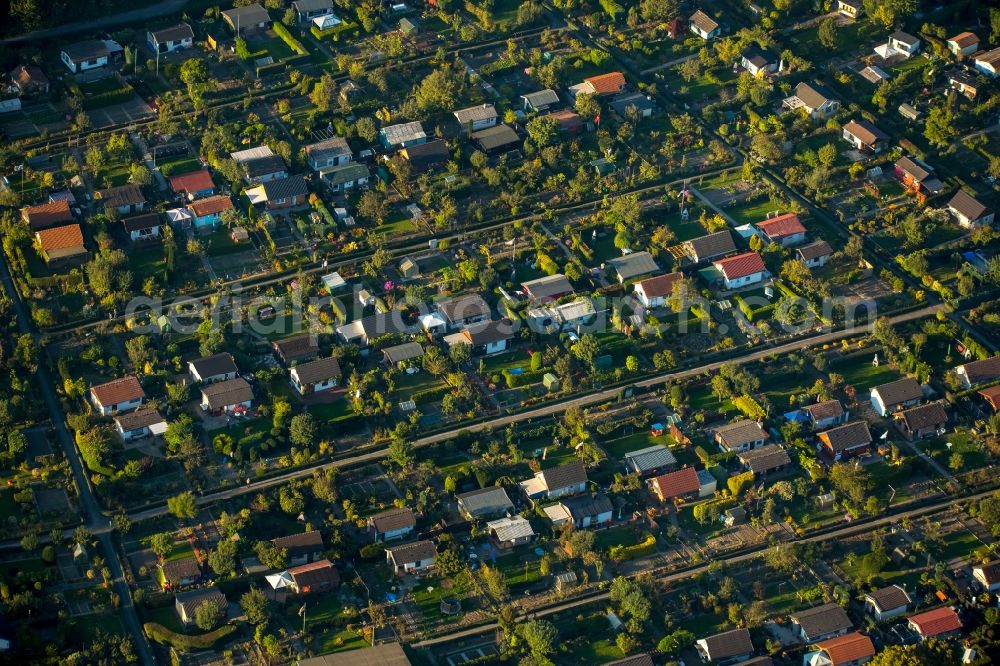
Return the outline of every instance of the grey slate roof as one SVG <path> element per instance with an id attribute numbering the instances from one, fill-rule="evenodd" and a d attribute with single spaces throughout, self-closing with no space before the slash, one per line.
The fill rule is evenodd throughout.
<path id="1" fill-rule="evenodd" d="M 560 502 L 569 513 L 576 523 L 587 517 L 595 517 L 601 514 L 613 511 L 613 504 L 607 496 L 601 493 L 597 493 L 592 495 L 582 495 L 561 500 Z"/>
<path id="2" fill-rule="evenodd" d="M 536 108 L 553 105 L 559 102 L 559 98 L 557 93 L 550 89 L 546 89 L 522 95 L 522 99 L 532 106 Z"/>
<path id="3" fill-rule="evenodd" d="M 395 363 L 423 356 L 424 351 L 421 345 L 415 341 L 387 347 L 382 350 L 385 358 L 390 363 Z"/>
<path id="4" fill-rule="evenodd" d="M 908 605 L 912 600 L 906 591 L 901 587 L 897 585 L 891 585 L 868 593 L 864 595 L 872 601 L 880 612 L 890 611 L 900 607 Z"/>
<path id="5" fill-rule="evenodd" d="M 493 513 L 502 513 L 513 509 L 513 505 L 504 488 L 496 486 L 472 491 L 456 495 L 456 499 L 461 501 L 463 509 L 472 516 Z"/>
<path id="6" fill-rule="evenodd" d="M 463 125 L 476 121 L 486 120 L 497 117 L 497 113 L 495 108 L 492 104 L 484 103 L 484 104 L 455 111 L 454 115 L 459 123 Z"/>
<path id="7" fill-rule="evenodd" d="M 814 638 L 845 629 L 853 628 L 853 624 L 842 607 L 835 603 L 826 604 L 791 614 L 791 619 L 802 628 L 808 638 Z"/>
<path id="8" fill-rule="evenodd" d="M 337 357 L 330 356 L 330 357 L 314 360 L 297 365 L 293 368 L 301 383 L 310 384 L 321 382 L 333 378 L 340 378 L 342 373 Z"/>
<path id="9" fill-rule="evenodd" d="M 877 391 L 883 403 L 887 408 L 904 403 L 909 401 L 921 399 L 923 395 L 920 385 L 913 378 L 905 377 L 898 380 L 875 387 L 872 391 Z"/>
<path id="10" fill-rule="evenodd" d="M 736 251 L 736 247 L 732 235 L 729 230 L 725 230 L 690 240 L 686 243 L 694 255 L 695 261 L 701 261 L 716 258 Z"/>
<path id="11" fill-rule="evenodd" d="M 253 400 L 253 392 L 251 386 L 241 376 L 233 379 L 208 385 L 202 388 L 202 393 L 210 409 L 217 409 L 244 402 Z"/>
<path id="12" fill-rule="evenodd" d="M 656 445 L 650 447 L 626 453 L 624 457 L 627 464 L 630 463 L 640 472 L 644 472 L 676 464 L 677 460 L 671 451 L 665 445 Z"/>
<path id="13" fill-rule="evenodd" d="M 825 89 L 817 84 L 812 84 L 805 82 L 800 82 L 795 89 L 795 96 L 799 98 L 807 108 L 816 109 L 821 107 L 826 101 L 834 99 L 834 96 Z"/>
<path id="14" fill-rule="evenodd" d="M 491 313 L 490 306 L 479 293 L 471 293 L 440 301 L 435 304 L 436 309 L 450 322 L 455 322 L 470 318 L 484 315 L 489 317 Z"/>
<path id="15" fill-rule="evenodd" d="M 386 550 L 392 554 L 394 562 L 398 565 L 432 559 L 436 556 L 437 551 L 434 543 L 427 540 L 422 540 L 391 547 Z"/>
<path id="16" fill-rule="evenodd" d="M 549 491 L 566 487 L 587 481 L 587 475 L 585 465 L 581 462 L 571 462 L 560 466 L 544 470 L 540 473 L 540 477 Z"/>
<path id="17" fill-rule="evenodd" d="M 622 256 L 609 259 L 606 263 L 614 268 L 616 272 L 622 280 L 628 280 L 640 276 L 650 274 L 659 270 L 659 267 L 649 252 L 645 251 L 641 251 Z"/>
<path id="18" fill-rule="evenodd" d="M 194 35 L 191 26 L 186 23 L 179 23 L 177 25 L 151 32 L 156 43 L 161 43 L 173 41 L 178 41 L 186 39 L 193 39 Z"/>
<path id="19" fill-rule="evenodd" d="M 214 355 L 193 360 L 190 363 L 194 368 L 198 375 L 204 378 L 238 372 L 238 368 L 231 354 L 227 352 L 224 352 Z"/>

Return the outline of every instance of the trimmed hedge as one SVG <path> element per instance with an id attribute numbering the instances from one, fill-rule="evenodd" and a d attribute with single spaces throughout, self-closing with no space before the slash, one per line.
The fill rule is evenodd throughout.
<path id="1" fill-rule="evenodd" d="M 278 37 L 294 52 L 299 55 L 308 55 L 308 52 L 299 40 L 290 34 L 287 28 L 282 23 L 275 22 L 273 25 L 273 30 Z"/>
<path id="2" fill-rule="evenodd" d="M 766 413 L 759 403 L 748 395 L 744 394 L 733 398 L 732 401 L 735 407 L 741 411 L 744 415 L 753 420 L 761 420 L 766 417 Z"/>
<path id="3" fill-rule="evenodd" d="M 656 540 L 652 534 L 647 534 L 642 542 L 630 546 L 616 545 L 611 547 L 609 553 L 612 560 L 619 561 L 631 560 L 651 554 L 655 550 Z"/>
<path id="4" fill-rule="evenodd" d="M 83 110 L 93 110 L 124 102 L 128 100 L 133 96 L 134 92 L 131 87 L 125 86 L 124 87 L 104 92 L 85 98 L 82 103 Z"/>
<path id="5" fill-rule="evenodd" d="M 341 24 L 325 30 L 321 30 L 314 24 L 311 25 L 310 32 L 316 39 L 321 40 L 328 38 L 334 41 L 338 40 L 340 34 L 344 32 L 357 29 L 358 25 L 350 21 L 344 20 Z"/>
<path id="6" fill-rule="evenodd" d="M 509 369 L 504 369 L 502 373 L 508 388 L 514 388 L 534 384 L 541 382 L 546 371 L 544 369 L 536 371 L 528 371 L 517 374 L 511 374 Z"/>
<path id="7" fill-rule="evenodd" d="M 442 400 L 445 395 L 451 392 L 451 387 L 445 385 L 411 393 L 411 399 L 418 405 L 434 402 Z"/>
<path id="8" fill-rule="evenodd" d="M 518 67 L 520 61 L 506 56 L 499 59 L 483 65 L 479 70 L 480 75 L 485 76 L 493 75 L 510 71 Z"/>
<path id="9" fill-rule="evenodd" d="M 179 634 L 157 623 L 150 622 L 143 625 L 146 635 L 155 642 L 171 646 L 182 652 L 212 649 L 224 639 L 236 632 L 236 626 L 230 624 L 224 625 L 210 632 L 196 636 Z"/>

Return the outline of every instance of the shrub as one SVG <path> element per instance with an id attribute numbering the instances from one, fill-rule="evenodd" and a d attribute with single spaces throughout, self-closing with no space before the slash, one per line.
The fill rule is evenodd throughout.
<path id="1" fill-rule="evenodd" d="M 279 23 L 273 23 L 273 29 L 276 35 L 294 52 L 299 55 L 307 55 L 308 53 L 302 43 L 290 34 L 287 28 L 283 25 Z"/>
<path id="2" fill-rule="evenodd" d="M 630 546 L 616 545 L 611 547 L 609 553 L 611 559 L 618 561 L 622 561 L 634 559 L 648 555 L 654 551 L 656 543 L 655 537 L 651 534 L 647 534 L 642 542 Z"/>
<path id="3" fill-rule="evenodd" d="M 411 395 L 411 399 L 418 405 L 439 401 L 452 390 L 449 386 L 445 385 L 415 392 Z"/>
<path id="4" fill-rule="evenodd" d="M 144 623 L 144 630 L 148 637 L 155 642 L 171 646 L 177 650 L 183 652 L 212 649 L 216 645 L 236 631 L 235 625 L 224 625 L 210 632 L 195 636 L 179 634 L 157 623 Z"/>
<path id="5" fill-rule="evenodd" d="M 370 543 L 372 544 L 367 544 L 360 549 L 359 553 L 362 559 L 367 560 L 376 560 L 383 556 L 386 548 L 380 543 Z"/>
<path id="6" fill-rule="evenodd" d="M 766 414 L 763 408 L 749 395 L 744 394 L 732 399 L 734 406 L 750 419 L 755 420 L 761 420 L 765 418 Z"/>
<path id="7" fill-rule="evenodd" d="M 131 98 L 134 94 L 132 88 L 128 86 L 123 87 L 98 93 L 85 98 L 82 103 L 83 110 L 91 110 L 105 107 L 124 102 Z"/>

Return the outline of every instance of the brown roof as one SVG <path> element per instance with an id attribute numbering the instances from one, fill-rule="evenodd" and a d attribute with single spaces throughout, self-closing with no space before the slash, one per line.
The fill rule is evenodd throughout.
<path id="1" fill-rule="evenodd" d="M 314 355 L 318 353 L 319 349 L 318 343 L 313 335 L 307 333 L 280 340 L 273 343 L 273 347 L 278 354 L 287 362 L 306 358 Z"/>
<path id="2" fill-rule="evenodd" d="M 219 609 L 225 610 L 227 605 L 227 600 L 224 594 L 213 585 L 212 587 L 192 590 L 176 594 L 176 603 L 183 607 L 185 615 L 189 618 L 193 618 L 198 607 L 205 603 L 210 601 L 216 603 Z"/>
<path id="3" fill-rule="evenodd" d="M 643 654 L 634 655 L 610 662 L 605 663 L 604 666 L 653 666 L 654 664 L 651 656 L 646 653 L 641 653 Z"/>
<path id="4" fill-rule="evenodd" d="M 724 425 L 716 429 L 714 434 L 717 438 L 721 439 L 723 444 L 730 449 L 738 448 L 742 445 L 762 439 L 768 439 L 768 435 L 757 422 L 750 420 L 743 420 L 733 423 Z"/>
<path id="5" fill-rule="evenodd" d="M 11 78 L 21 89 L 33 83 L 40 85 L 48 86 L 50 82 L 47 77 L 40 68 L 34 65 L 20 65 L 11 72 Z"/>
<path id="6" fill-rule="evenodd" d="M 770 239 L 775 240 L 801 233 L 807 232 L 796 213 L 787 213 L 757 223 L 756 227 Z"/>
<path id="7" fill-rule="evenodd" d="M 145 397 L 142 387 L 137 378 L 133 376 L 128 376 L 109 382 L 91 387 L 91 394 L 101 405 L 108 407 Z"/>
<path id="8" fill-rule="evenodd" d="M 210 409 L 218 409 L 253 400 L 253 390 L 249 383 L 241 377 L 204 386 L 201 391 Z"/>
<path id="9" fill-rule="evenodd" d="M 293 369 L 302 384 L 312 384 L 322 382 L 334 378 L 341 378 L 342 372 L 336 357 L 331 356 L 326 358 L 319 359 L 297 365 Z"/>
<path id="10" fill-rule="evenodd" d="M 943 607 L 911 616 L 909 621 L 919 632 L 925 638 L 932 637 L 958 630 L 962 628 L 961 620 L 955 610 L 950 607 Z"/>
<path id="11" fill-rule="evenodd" d="M 313 530 L 307 532 L 299 533 L 271 539 L 271 541 L 277 548 L 286 548 L 291 556 L 316 552 L 324 549 L 324 543 L 321 535 L 318 530 Z"/>
<path id="12" fill-rule="evenodd" d="M 996 582 L 1000 581 L 1000 560 L 995 560 L 995 561 L 975 567 L 982 570 L 983 576 L 987 584 L 991 585 Z"/>
<path id="13" fill-rule="evenodd" d="M 807 405 L 801 409 L 809 413 L 814 420 L 819 421 L 831 418 L 840 417 L 844 412 L 842 404 L 839 400 L 834 399 Z"/>
<path id="14" fill-rule="evenodd" d="M 59 201 L 46 203 L 21 209 L 22 219 L 35 231 L 49 227 L 64 222 L 70 222 L 74 220 L 68 200 Z"/>
<path id="15" fill-rule="evenodd" d="M 872 438 L 867 423 L 863 421 L 854 421 L 817 434 L 819 438 L 831 450 L 835 453 L 846 451 L 871 444 Z"/>
<path id="16" fill-rule="evenodd" d="M 199 578 L 201 574 L 200 566 L 196 558 L 192 557 L 186 557 L 180 559 L 172 560 L 165 562 L 161 567 L 165 579 L 171 583 L 175 583 L 185 579 Z"/>
<path id="17" fill-rule="evenodd" d="M 736 251 L 736 246 L 729 230 L 724 230 L 687 241 L 687 246 L 693 255 L 694 261 L 701 261 L 715 258 Z"/>
<path id="18" fill-rule="evenodd" d="M 782 467 L 791 463 L 790 458 L 786 450 L 775 444 L 769 444 L 764 446 L 745 452 L 739 454 L 738 458 L 754 473 L 762 473 Z"/>
<path id="19" fill-rule="evenodd" d="M 302 593 L 308 592 L 311 586 L 336 585 L 340 582 L 339 574 L 331 562 L 327 559 L 323 559 L 316 562 L 290 568 L 287 571 Z"/>
<path id="20" fill-rule="evenodd" d="M 996 356 L 987 359 L 970 362 L 963 365 L 966 376 L 972 385 L 994 380 L 1000 377 L 1000 356 Z"/>
<path id="21" fill-rule="evenodd" d="M 387 549 L 387 552 L 391 553 L 394 562 L 398 565 L 435 558 L 437 552 L 435 544 L 427 540 L 422 540 L 392 547 Z"/>
<path id="22" fill-rule="evenodd" d="M 121 207 L 144 203 L 145 199 L 138 185 L 132 184 L 128 184 L 99 190 L 94 193 L 94 198 L 101 201 L 107 207 Z"/>
<path id="23" fill-rule="evenodd" d="M 624 75 L 620 72 L 612 72 L 586 78 L 585 82 L 590 84 L 596 94 L 603 95 L 615 93 L 619 92 L 626 82 Z"/>
<path id="24" fill-rule="evenodd" d="M 161 423 L 165 420 L 156 409 L 151 407 L 136 409 L 138 410 L 116 416 L 114 420 L 120 427 L 122 431 L 127 432 L 138 429 L 148 427 L 154 424 Z"/>
<path id="25" fill-rule="evenodd" d="M 802 628 L 807 638 L 821 636 L 841 630 L 853 628 L 853 624 L 842 607 L 835 603 L 826 604 L 795 613 L 790 615 L 791 619 Z"/>
<path id="26" fill-rule="evenodd" d="M 560 466 L 544 470 L 540 473 L 540 477 L 549 491 L 566 487 L 588 481 L 586 469 L 583 463 L 578 461 L 568 463 Z"/>
<path id="27" fill-rule="evenodd" d="M 673 286 L 676 282 L 682 278 L 683 274 L 679 272 L 673 272 L 666 274 L 649 278 L 640 281 L 635 284 L 636 288 L 641 287 L 647 298 L 652 298 L 665 297 L 672 294 Z"/>
<path id="28" fill-rule="evenodd" d="M 875 606 L 878 611 L 883 612 L 893 610 L 910 604 L 912 600 L 906 591 L 898 585 L 890 585 L 866 594 Z"/>
<path id="29" fill-rule="evenodd" d="M 68 225 L 36 231 L 36 237 L 43 251 L 48 252 L 82 246 L 84 241 L 81 228 L 79 224 Z"/>
<path id="30" fill-rule="evenodd" d="M 415 527 L 416 521 L 413 511 L 408 508 L 395 508 L 378 513 L 368 518 L 368 522 L 380 533 L 385 533 L 402 529 Z"/>
<path id="31" fill-rule="evenodd" d="M 974 44 L 979 44 L 979 38 L 974 33 L 966 31 L 959 34 L 949 39 L 948 42 L 953 42 L 960 48 L 965 48 Z"/>
<path id="32" fill-rule="evenodd" d="M 713 635 L 701 640 L 704 644 L 708 657 L 713 661 L 717 661 L 753 653 L 754 648 L 748 629 L 737 629 Z"/>
<path id="33" fill-rule="evenodd" d="M 858 138 L 863 144 L 871 146 L 880 140 L 884 141 L 888 139 L 888 135 L 871 123 L 864 120 L 857 121 L 853 120 L 844 125 L 843 129 Z"/>
<path id="34" fill-rule="evenodd" d="M 836 666 L 872 657 L 875 653 L 874 645 L 869 637 L 858 632 L 854 632 L 815 644 L 817 648 L 827 653 L 832 666 Z"/>
<path id="35" fill-rule="evenodd" d="M 690 22 L 706 33 L 710 33 L 718 28 L 719 24 L 713 19 L 699 9 L 692 14 L 689 20 Z"/>
<path id="36" fill-rule="evenodd" d="M 139 231 L 156 227 L 161 224 L 159 214 L 155 212 L 151 212 L 131 217 L 125 218 L 121 221 L 126 232 Z"/>
<path id="37" fill-rule="evenodd" d="M 225 195 L 216 195 L 192 202 L 189 207 L 192 212 L 197 217 L 220 213 L 224 211 L 234 209 L 231 199 Z"/>
<path id="38" fill-rule="evenodd" d="M 964 190 L 959 189 L 948 203 L 948 207 L 966 219 L 973 221 L 977 220 L 991 212 L 990 209 Z"/>
<path id="39" fill-rule="evenodd" d="M 828 242 L 824 240 L 820 240 L 802 246 L 797 249 L 797 253 L 802 261 L 807 261 L 832 254 L 832 248 Z"/>
<path id="40" fill-rule="evenodd" d="M 656 477 L 649 481 L 650 485 L 654 485 L 658 490 L 658 495 L 665 500 L 698 492 L 701 486 L 697 471 L 692 467 L 687 467 Z"/>
<path id="41" fill-rule="evenodd" d="M 922 399 L 923 395 L 920 385 L 913 378 L 905 377 L 904 378 L 878 386 L 872 389 L 873 392 L 877 391 L 883 403 L 887 408 L 904 403 L 909 401 Z"/>
<path id="42" fill-rule="evenodd" d="M 214 189 L 214 183 L 209 171 L 204 169 L 174 176 L 170 177 L 170 185 L 173 191 L 177 193 L 185 192 L 184 193 L 204 191 L 205 190 Z"/>
<path id="43" fill-rule="evenodd" d="M 948 419 L 947 411 L 941 402 L 937 401 L 927 404 L 911 408 L 901 412 L 898 416 L 906 425 L 908 429 L 912 432 L 928 427 L 944 425 Z"/>
<path id="44" fill-rule="evenodd" d="M 473 317 L 484 315 L 489 316 L 491 311 L 490 307 L 480 294 L 472 293 L 443 300 L 435 303 L 436 309 L 450 321 L 454 322 Z"/>

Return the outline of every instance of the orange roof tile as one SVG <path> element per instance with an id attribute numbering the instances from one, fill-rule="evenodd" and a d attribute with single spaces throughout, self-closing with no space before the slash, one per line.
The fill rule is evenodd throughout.
<path id="1" fill-rule="evenodd" d="M 797 215 L 793 213 L 789 213 L 768 219 L 757 224 L 758 229 L 771 239 L 776 240 L 799 233 L 805 233 L 806 229 L 802 224 Z"/>
<path id="2" fill-rule="evenodd" d="M 873 643 L 869 637 L 858 632 L 848 634 L 817 643 L 816 647 L 827 653 L 833 666 L 837 666 L 874 656 L 875 650 Z"/>
<path id="3" fill-rule="evenodd" d="M 731 280 L 766 271 L 766 268 L 760 255 L 755 252 L 749 252 L 721 260 L 715 262 L 715 266 L 720 270 L 727 279 Z"/>
<path id="4" fill-rule="evenodd" d="M 660 496 L 665 500 L 698 492 L 701 486 L 697 471 L 692 467 L 687 467 L 655 478 L 649 482 L 658 488 Z"/>
<path id="5" fill-rule="evenodd" d="M 217 195 L 192 202 L 189 207 L 194 214 L 199 217 L 211 214 L 220 213 L 224 211 L 233 209 L 234 207 L 229 197 L 224 195 Z"/>
<path id="6" fill-rule="evenodd" d="M 619 72 L 612 72 L 587 78 L 585 82 L 590 84 L 596 94 L 600 95 L 613 94 L 619 92 L 626 83 L 624 75 Z"/>
<path id="7" fill-rule="evenodd" d="M 133 376 L 127 376 L 107 383 L 91 387 L 90 392 L 103 406 L 108 407 L 144 397 L 145 394 L 137 378 Z"/>
<path id="8" fill-rule="evenodd" d="M 79 224 L 68 225 L 36 231 L 36 236 L 41 247 L 46 252 L 74 247 L 83 245 L 83 237 L 81 228 Z"/>
<path id="9" fill-rule="evenodd" d="M 178 175 L 170 177 L 170 184 L 173 191 L 178 193 L 183 192 L 188 193 L 214 189 L 214 184 L 211 175 L 208 170 L 202 170 Z"/>
<path id="10" fill-rule="evenodd" d="M 950 607 L 942 607 L 912 616 L 908 620 L 920 633 L 924 638 L 936 636 L 961 629 L 962 625 L 957 613 Z"/>

